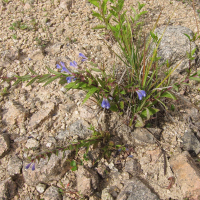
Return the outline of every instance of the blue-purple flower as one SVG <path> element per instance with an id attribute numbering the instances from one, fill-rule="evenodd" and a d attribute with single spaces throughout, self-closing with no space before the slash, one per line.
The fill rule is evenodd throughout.
<path id="1" fill-rule="evenodd" d="M 103 100 L 101 104 L 102 108 L 110 109 L 108 108 L 110 108 L 110 104 L 108 100 L 104 98 L 103 99 Z"/>
<path id="2" fill-rule="evenodd" d="M 71 63 L 70 61 L 70 66 L 77 68 L 78 66 L 77 67 L 77 62 L 76 61 L 72 61 Z"/>
<path id="3" fill-rule="evenodd" d="M 75 77 L 68 77 L 66 78 L 67 82 L 67 83 L 71 83 L 73 78 Z"/>
<path id="4" fill-rule="evenodd" d="M 36 170 L 35 169 L 35 163 L 32 162 L 28 164 L 27 164 L 25 168 L 28 169 L 30 169 L 28 168 L 32 165 L 32 171 Z M 33 163 L 33 165 L 31 164 Z"/>
<path id="5" fill-rule="evenodd" d="M 81 60 L 82 62 L 87 60 L 88 59 L 84 54 L 80 53 L 79 52 L 79 57 L 80 57 L 84 58 Z"/>
<path id="6" fill-rule="evenodd" d="M 142 100 L 143 97 L 146 97 L 146 92 L 143 90 L 139 90 L 135 91 L 137 92 L 139 100 Z"/>

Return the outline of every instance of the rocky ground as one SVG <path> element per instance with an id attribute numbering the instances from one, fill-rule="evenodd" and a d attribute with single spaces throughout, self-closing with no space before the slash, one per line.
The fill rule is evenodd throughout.
<path id="1" fill-rule="evenodd" d="M 175 200 L 188 199 L 195 200 L 200 198 L 200 174 L 199 163 L 200 143 L 199 84 L 192 82 L 192 87 L 182 88 L 180 92 L 176 94 L 179 98 L 175 103 L 176 107 L 175 112 L 162 110 L 151 123 L 153 127 L 146 129 L 142 128 L 133 130 L 124 124 L 124 120 L 116 114 L 109 114 L 109 131 L 115 136 L 113 140 L 116 144 L 127 144 L 126 152 L 114 152 L 109 159 L 102 159 L 95 163 L 99 154 L 98 150 L 89 152 L 90 158 L 83 166 L 79 166 L 77 171 L 71 172 L 67 159 L 76 158 L 82 158 L 85 150 L 81 149 L 75 158 L 71 151 L 66 151 L 63 159 L 63 153 L 36 162 L 35 170 L 25 169 L 28 157 L 45 149 L 51 149 L 56 146 L 66 145 L 73 141 L 86 138 L 92 133 L 87 129 L 91 124 L 98 128 L 98 120 L 102 110 L 90 100 L 83 105 L 82 103 L 85 93 L 81 91 L 72 91 L 66 92 L 65 88 L 55 82 L 45 87 L 40 84 L 34 84 L 26 87 L 26 83 L 11 87 L 5 81 L 1 86 L 1 90 L 8 87 L 8 94 L 0 96 L 1 115 L 0 134 L 0 199 L 29 200 L 35 199 L 56 200 L 82 199 L 99 200 L 152 199 Z M 119 68 L 122 64 L 105 44 L 106 38 L 101 31 L 91 29 L 99 21 L 92 16 L 93 5 L 84 0 L 1 0 L 0 5 L 0 52 L 1 56 L 0 63 L 0 76 L 26 75 L 31 67 L 37 72 L 43 74 L 47 72 L 45 65 L 56 70 L 56 64 L 63 60 L 68 66 L 71 59 L 81 63 L 77 55 L 81 52 L 99 64 L 103 61 L 108 68 L 114 65 Z M 192 34 L 198 31 L 199 17 L 196 22 L 192 4 L 188 1 L 180 1 L 144 0 L 139 3 L 145 3 L 148 14 L 145 16 L 143 30 L 147 35 L 154 25 L 162 9 L 162 13 L 158 23 L 158 33 L 171 17 L 170 25 L 159 52 L 166 59 L 173 55 L 177 55 L 172 64 L 182 60 L 180 67 L 172 78 L 176 80 L 181 78 L 188 63 L 183 57 L 189 46 L 187 39 L 182 33 Z M 131 15 L 131 6 L 137 7 L 137 0 L 125 0 L 125 7 Z M 194 66 L 194 71 L 199 68 L 199 54 L 197 50 Z M 112 41 L 108 41 L 112 46 L 112 50 L 118 51 L 117 45 Z M 191 44 L 198 49 L 199 45 L 197 41 Z M 199 10 L 199 2 L 195 2 L 196 10 Z M 170 49 L 166 48 L 170 44 Z"/>

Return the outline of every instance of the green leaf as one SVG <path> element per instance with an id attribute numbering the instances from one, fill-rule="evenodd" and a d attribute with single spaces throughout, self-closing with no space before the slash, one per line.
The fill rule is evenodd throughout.
<path id="1" fill-rule="evenodd" d="M 96 87 L 94 87 L 90 89 L 88 93 L 87 93 L 85 98 L 84 99 L 82 104 L 84 104 L 96 91 L 100 89 Z"/>
<path id="2" fill-rule="evenodd" d="M 124 90 L 119 93 L 123 94 L 126 94 L 125 90 Z"/>
<path id="3" fill-rule="evenodd" d="M 72 160 L 70 163 L 70 166 L 75 167 L 76 165 L 76 161 Z"/>
<path id="4" fill-rule="evenodd" d="M 144 109 L 140 115 L 142 118 L 147 118 L 149 114 L 151 117 L 151 115 L 156 114 L 159 110 L 160 109 L 153 108 L 146 108 L 145 111 Z M 148 109 L 148 113 L 147 114 L 147 109 Z"/>
<path id="5" fill-rule="evenodd" d="M 106 28 L 106 26 L 101 24 L 98 25 L 92 28 L 93 29 L 101 29 Z"/>
<path id="6" fill-rule="evenodd" d="M 44 75 L 40 78 L 39 79 L 37 82 L 40 83 L 42 83 L 48 80 L 51 76 L 50 74 L 46 74 Z"/>
<path id="7" fill-rule="evenodd" d="M 98 72 L 100 72 L 103 71 L 97 68 L 92 68 L 92 70 Z"/>
<path id="8" fill-rule="evenodd" d="M 43 86 L 45 86 L 49 84 L 60 77 L 62 75 L 57 75 L 55 76 L 50 78 Z"/>
<path id="9" fill-rule="evenodd" d="M 35 77 L 30 81 L 29 82 L 26 86 L 28 86 L 34 83 L 40 76 L 40 75 Z"/>
<path id="10" fill-rule="evenodd" d="M 92 15 L 96 17 L 100 20 L 103 21 L 103 20 L 102 16 L 98 13 L 93 11 L 93 14 Z"/>
<path id="11" fill-rule="evenodd" d="M 72 82 L 66 85 L 65 88 L 68 88 L 68 90 L 74 87 L 77 83 L 76 81 L 74 82 Z"/>
<path id="12" fill-rule="evenodd" d="M 146 5 L 144 4 L 140 4 L 138 1 L 138 7 L 139 11 Z"/>
<path id="13" fill-rule="evenodd" d="M 75 171 L 77 170 L 77 166 L 74 167 L 70 170 Z"/>
<path id="14" fill-rule="evenodd" d="M 99 0 L 88 0 L 90 3 L 99 8 Z"/>
<path id="15" fill-rule="evenodd" d="M 175 107 L 172 103 L 171 108 L 172 109 L 170 110 L 175 111 Z"/>
<path id="16" fill-rule="evenodd" d="M 191 52 L 191 56 L 193 56 L 194 52 L 195 54 L 196 49 L 195 47 Z"/>
<path id="17" fill-rule="evenodd" d="M 53 70 L 48 67 L 46 67 L 49 72 L 56 75 L 58 74 L 62 74 L 59 72 L 57 72 Z"/>
<path id="18" fill-rule="evenodd" d="M 33 70 L 30 68 L 29 67 L 30 72 L 35 75 L 37 75 L 37 73 Z"/>
<path id="19" fill-rule="evenodd" d="M 187 34 L 183 34 L 188 38 L 191 42 L 191 39 L 189 35 Z"/>
<path id="20" fill-rule="evenodd" d="M 17 79 L 13 85 L 13 86 L 18 84 L 22 81 L 19 79 Z"/>
<path id="21" fill-rule="evenodd" d="M 191 80 L 200 81 L 200 78 L 196 77 L 190 77 L 189 79 Z"/>
<path id="22" fill-rule="evenodd" d="M 162 93 L 160 97 L 164 97 L 169 98 L 176 100 L 176 97 L 168 91 L 167 91 L 163 93 Z"/>
<path id="23" fill-rule="evenodd" d="M 143 127 L 145 125 L 141 117 L 137 114 L 136 113 L 137 118 L 136 122 L 135 127 Z"/>
<path id="24" fill-rule="evenodd" d="M 118 111 L 118 108 L 115 103 L 111 103 L 110 106 L 111 104 L 110 110 L 116 112 Z"/>
<path id="25" fill-rule="evenodd" d="M 123 109 L 124 109 L 124 102 L 122 101 L 120 101 L 120 108 Z"/>
<path id="26" fill-rule="evenodd" d="M 64 85 L 66 82 L 67 84 L 66 77 L 64 77 L 60 79 L 59 84 Z"/>

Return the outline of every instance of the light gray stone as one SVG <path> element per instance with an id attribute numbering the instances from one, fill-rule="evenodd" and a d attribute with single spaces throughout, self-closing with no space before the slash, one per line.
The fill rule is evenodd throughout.
<path id="1" fill-rule="evenodd" d="M 152 191 L 147 184 L 142 182 L 142 181 L 135 177 L 131 179 L 126 181 L 123 188 L 122 189 L 117 198 L 117 200 L 125 200 L 123 199 L 132 200 L 159 200 L 159 199 L 158 195 L 153 192 Z"/>
<path id="2" fill-rule="evenodd" d="M 4 135 L 0 135 L 0 158 L 4 156 L 8 151 L 10 147 L 10 140 L 8 135 L 6 134 L 2 134 Z"/>
<path id="3" fill-rule="evenodd" d="M 45 192 L 43 198 L 46 200 L 62 200 L 62 196 L 61 195 L 58 188 L 53 186 L 50 186 Z"/>
<path id="4" fill-rule="evenodd" d="M 11 157 L 8 163 L 8 165 L 7 169 L 10 176 L 15 176 L 13 175 L 19 174 L 21 173 L 22 165 L 22 161 L 16 156 L 12 156 L 14 157 Z"/>
<path id="5" fill-rule="evenodd" d="M 89 196 L 95 191 L 93 190 L 98 188 L 99 180 L 98 176 L 96 172 L 90 169 L 86 169 L 82 166 L 79 166 L 78 170 L 76 171 L 77 179 L 77 190 L 80 191 L 81 194 L 85 196 Z"/>
<path id="6" fill-rule="evenodd" d="M 45 191 L 47 186 L 44 184 L 40 183 L 36 186 L 36 190 L 41 194 L 45 192 L 43 191 Z"/>
<path id="7" fill-rule="evenodd" d="M 60 180 L 63 175 L 69 170 L 70 170 L 70 165 L 68 161 L 67 163 L 68 156 L 70 156 L 71 151 L 66 150 L 64 156 L 63 158 L 63 152 L 61 151 L 59 151 L 58 156 L 54 154 L 52 154 L 49 160 L 47 155 L 45 159 L 41 157 L 40 161 L 35 163 L 35 170 L 33 171 L 31 170 L 31 166 L 29 169 L 25 169 L 25 166 L 29 163 L 24 163 L 23 172 L 23 176 L 26 183 L 31 186 L 35 186 L 40 183 L 42 182 L 47 183 L 55 180 L 56 181 Z"/>
<path id="8" fill-rule="evenodd" d="M 0 182 L 0 199 L 3 200 L 8 200 L 14 197 L 17 192 L 17 186 L 15 182 L 10 178 L 9 178 L 5 180 Z"/>
<path id="9" fill-rule="evenodd" d="M 126 161 L 125 167 L 125 171 L 133 175 L 135 175 L 141 173 L 141 167 L 139 162 L 135 159 L 130 159 Z"/>
<path id="10" fill-rule="evenodd" d="M 105 188 L 102 190 L 101 199 L 104 200 L 114 200 L 114 199 L 110 193 L 109 192 L 109 188 Z"/>
<path id="11" fill-rule="evenodd" d="M 35 140 L 37 139 L 31 138 L 30 140 L 29 138 L 25 146 L 30 149 L 31 148 L 38 148 L 39 146 L 39 141 Z"/>

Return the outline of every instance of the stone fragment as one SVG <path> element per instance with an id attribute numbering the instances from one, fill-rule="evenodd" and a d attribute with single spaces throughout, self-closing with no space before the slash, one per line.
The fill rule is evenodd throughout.
<path id="1" fill-rule="evenodd" d="M 100 176 L 103 178 L 107 177 L 106 176 L 106 171 L 107 167 L 102 163 L 98 164 L 98 167 L 95 168 Z"/>
<path id="2" fill-rule="evenodd" d="M 80 114 L 80 117 L 84 119 L 90 119 L 94 118 L 96 113 L 95 112 L 94 110 L 87 106 L 81 106 L 83 107 L 78 107 L 78 110 Z"/>
<path id="3" fill-rule="evenodd" d="M 65 10 L 67 9 L 70 10 L 72 6 L 72 0 L 61 0 L 60 3 L 59 8 L 63 8 L 61 9 Z"/>
<path id="4" fill-rule="evenodd" d="M 51 113 L 54 109 L 54 105 L 55 107 L 54 103 L 49 103 L 44 106 L 45 108 L 40 110 L 36 113 L 33 114 L 29 122 L 28 127 L 31 128 L 35 128 L 43 121 L 48 118 Z"/>
<path id="5" fill-rule="evenodd" d="M 155 140 L 151 133 L 146 129 L 144 128 L 136 128 L 132 133 L 133 137 L 141 142 L 152 144 L 156 143 L 155 142 Z"/>
<path id="6" fill-rule="evenodd" d="M 41 194 L 45 192 L 43 191 L 45 191 L 47 186 L 44 184 L 40 183 L 36 186 L 36 190 Z"/>
<path id="7" fill-rule="evenodd" d="M 87 123 L 82 120 L 77 120 L 77 121 L 70 125 L 68 129 L 70 133 L 71 136 L 77 135 L 82 139 L 86 138 L 87 136 L 91 135 L 91 130 L 88 129 L 88 127 L 89 127 Z"/>
<path id="8" fill-rule="evenodd" d="M 58 188 L 53 186 L 50 186 L 45 192 L 43 196 L 44 200 L 62 200 L 62 197 L 60 193 Z"/>
<path id="9" fill-rule="evenodd" d="M 101 199 L 104 200 L 114 200 L 114 199 L 110 193 L 109 192 L 109 188 L 105 188 L 102 190 Z"/>
<path id="10" fill-rule="evenodd" d="M 183 143 L 182 146 L 183 144 L 183 149 L 189 151 L 193 151 L 197 154 L 199 154 L 200 150 L 200 143 L 199 141 L 194 134 L 191 129 L 187 130 L 186 130 L 183 137 L 182 138 Z"/>
<path id="11" fill-rule="evenodd" d="M 45 50 L 49 53 L 53 55 L 60 53 L 61 49 L 64 44 L 62 43 L 57 43 L 55 44 L 50 47 L 46 49 Z"/>
<path id="12" fill-rule="evenodd" d="M 147 200 L 159 200 L 159 199 L 158 195 L 151 191 L 151 190 L 148 185 L 145 184 L 140 180 L 136 177 L 135 177 L 131 179 L 126 181 L 124 185 L 124 186 L 121 191 L 117 197 L 117 200 L 140 200 L 138 199 Z"/>
<path id="13" fill-rule="evenodd" d="M 81 194 L 85 196 L 90 196 L 93 192 L 96 188 L 97 189 L 99 182 L 98 176 L 96 172 L 91 170 L 92 169 L 86 169 L 82 166 L 79 166 L 78 170 L 76 171 L 77 179 L 77 190 L 80 191 Z"/>
<path id="14" fill-rule="evenodd" d="M 184 196 L 189 198 L 192 199 L 200 199 L 200 170 L 196 165 L 194 161 L 190 155 L 187 151 L 182 152 L 182 153 L 175 156 L 170 159 L 170 165 L 177 179 L 177 182 L 180 187 L 182 191 Z"/>
<path id="15" fill-rule="evenodd" d="M 0 135 L 0 158 L 4 156 L 8 151 L 10 147 L 10 140 L 8 135 L 6 134 L 2 134 L 4 135 Z"/>
<path id="16" fill-rule="evenodd" d="M 3 200 L 7 200 L 12 198 L 16 195 L 17 191 L 17 186 L 15 182 L 10 178 L 9 178 L 5 180 L 0 182 L 0 199 Z"/>
<path id="17" fill-rule="evenodd" d="M 21 173 L 22 165 L 22 161 L 16 156 L 12 156 L 14 157 L 11 157 L 8 163 L 8 165 L 7 169 L 10 176 L 15 176 L 13 175 L 19 174 Z"/>
<path id="18" fill-rule="evenodd" d="M 56 181 L 60 180 L 61 178 L 70 168 L 69 162 L 67 162 L 67 160 L 70 155 L 70 152 L 72 151 L 65 151 L 64 158 L 63 156 L 63 152 L 59 151 L 58 156 L 54 154 L 52 154 L 49 160 L 47 155 L 45 159 L 41 157 L 40 161 L 35 163 L 35 169 L 36 170 L 32 171 L 30 166 L 29 170 L 24 167 L 29 163 L 24 163 L 23 172 L 23 176 L 26 183 L 31 186 L 35 186 L 40 183 L 42 182 L 47 183 L 55 180 Z"/>
<path id="19" fill-rule="evenodd" d="M 3 121 L 5 121 L 8 125 L 12 125 L 16 124 L 21 127 L 22 127 L 23 124 L 26 118 L 28 112 L 27 111 L 23 106 L 18 103 L 14 101 L 10 101 L 6 102 L 5 106 L 6 110 L 4 112 L 3 117 Z"/>
<path id="20" fill-rule="evenodd" d="M 20 55 L 19 51 L 20 50 L 15 48 L 7 51 L 5 51 L 5 57 L 9 60 L 11 61 L 18 60 Z"/>
<path id="21" fill-rule="evenodd" d="M 43 53 L 41 49 L 36 49 L 38 50 L 35 50 L 31 52 L 30 53 L 28 56 L 30 58 L 37 61 L 45 59 L 44 58 L 44 57 Z"/>
<path id="22" fill-rule="evenodd" d="M 39 144 L 40 146 L 39 141 L 35 140 L 37 139 L 32 138 L 30 140 L 29 138 L 25 146 L 29 149 L 32 148 L 39 148 Z"/>
<path id="23" fill-rule="evenodd" d="M 141 173 L 141 167 L 139 162 L 135 159 L 130 159 L 126 161 L 125 167 L 125 171 L 131 174 L 131 175 L 135 175 Z"/>

